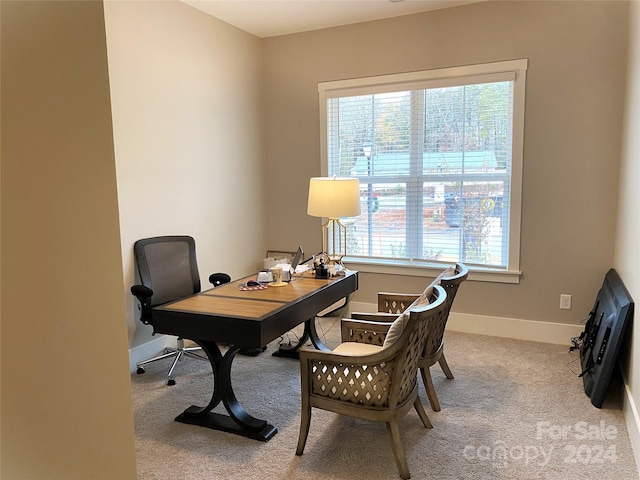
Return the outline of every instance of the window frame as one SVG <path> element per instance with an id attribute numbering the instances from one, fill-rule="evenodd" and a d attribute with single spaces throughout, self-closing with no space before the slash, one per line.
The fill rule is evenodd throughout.
<path id="1" fill-rule="evenodd" d="M 513 115 L 510 187 L 509 248 L 507 267 L 470 266 L 470 278 L 475 280 L 508 283 L 519 283 L 521 274 L 520 267 L 520 250 L 524 132 L 526 72 L 528 65 L 527 58 L 507 61 L 376 76 L 324 82 L 318 83 L 319 98 L 321 171 L 323 176 L 328 176 L 328 125 L 327 100 L 331 98 L 373 94 L 424 88 L 448 87 L 513 80 Z M 346 257 L 342 261 L 363 272 L 417 276 L 435 276 L 443 269 L 441 264 L 424 260 L 403 260 L 369 257 Z"/>

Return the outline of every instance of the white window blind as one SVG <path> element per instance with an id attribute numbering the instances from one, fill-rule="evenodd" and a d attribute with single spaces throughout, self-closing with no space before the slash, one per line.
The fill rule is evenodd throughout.
<path id="1" fill-rule="evenodd" d="M 325 83 L 319 84 L 323 150 L 323 174 L 358 178 L 360 182 L 361 216 L 342 220 L 348 227 L 348 256 L 354 259 L 378 260 L 400 264 L 441 263 L 463 262 L 473 267 L 503 271 L 517 271 L 519 267 L 520 204 L 526 60 L 514 61 Z"/>

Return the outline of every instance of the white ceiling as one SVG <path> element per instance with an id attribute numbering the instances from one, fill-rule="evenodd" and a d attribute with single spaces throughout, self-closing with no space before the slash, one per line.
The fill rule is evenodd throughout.
<path id="1" fill-rule="evenodd" d="M 313 30 L 330 27 L 381 19 L 456 6 L 485 0 L 308 0 L 180 0 L 185 3 L 252 34 L 261 38 Z"/>

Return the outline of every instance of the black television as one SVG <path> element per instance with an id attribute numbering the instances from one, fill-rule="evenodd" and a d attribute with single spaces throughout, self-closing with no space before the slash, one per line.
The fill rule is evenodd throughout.
<path id="1" fill-rule="evenodd" d="M 584 331 L 580 336 L 581 343 L 580 347 L 581 373 L 585 392 L 595 407 L 601 408 L 617 361 L 624 336 L 633 318 L 634 303 L 625 286 L 617 273 L 614 269 L 610 269 L 606 275 L 602 286 L 599 291 L 594 305 L 586 322 Z"/>

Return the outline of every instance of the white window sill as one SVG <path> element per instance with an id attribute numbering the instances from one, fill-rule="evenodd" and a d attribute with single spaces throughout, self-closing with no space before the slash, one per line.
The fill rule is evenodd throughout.
<path id="1" fill-rule="evenodd" d="M 395 261 L 377 258 L 373 259 L 356 258 L 347 256 L 343 258 L 343 262 L 346 267 L 364 273 L 374 273 L 436 278 L 446 266 L 439 264 L 419 264 L 414 262 L 404 261 Z M 521 271 L 510 271 L 494 269 L 483 267 L 469 266 L 469 280 L 475 281 L 501 283 L 518 284 L 522 273 Z"/>

